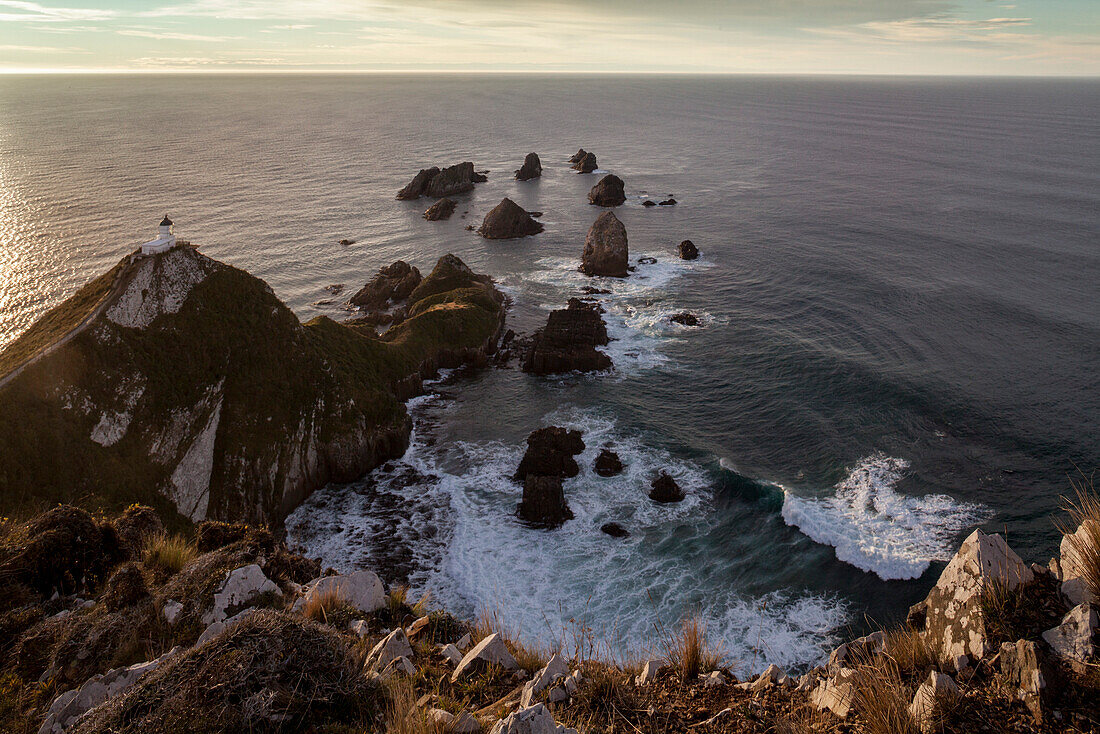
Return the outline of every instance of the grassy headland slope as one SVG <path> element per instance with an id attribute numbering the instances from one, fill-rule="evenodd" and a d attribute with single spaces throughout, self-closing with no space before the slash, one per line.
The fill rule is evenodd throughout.
<path id="1" fill-rule="evenodd" d="M 446 256 L 424 282 L 437 303 L 408 302 L 415 315 L 380 337 L 321 317 L 303 325 L 262 280 L 184 247 L 129 264 L 113 301 L 80 333 L 27 367 L 0 391 L 0 513 L 76 500 L 115 509 L 137 501 L 153 504 L 166 518 L 198 520 L 209 518 L 278 523 L 310 492 L 328 482 L 352 480 L 406 449 L 410 425 L 401 399 L 418 390 L 421 377 L 441 366 L 471 360 L 492 350 L 503 323 L 503 298 L 484 277 L 475 275 L 454 256 Z M 77 325 L 70 313 L 90 313 L 88 287 L 44 316 L 27 334 L 57 332 L 56 324 Z M 22 337 L 0 356 L 0 365 L 22 363 L 32 355 Z M 113 282 L 114 270 L 92 283 Z"/>

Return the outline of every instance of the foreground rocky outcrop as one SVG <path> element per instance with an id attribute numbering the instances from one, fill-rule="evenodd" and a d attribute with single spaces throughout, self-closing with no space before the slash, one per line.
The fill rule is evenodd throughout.
<path id="1" fill-rule="evenodd" d="M 606 211 L 599 215 L 587 233 L 582 257 L 581 272 L 590 276 L 619 277 L 627 277 L 629 273 L 629 258 L 627 233 L 625 227 L 612 211 Z"/>
<path id="2" fill-rule="evenodd" d="M 626 202 L 624 183 L 621 178 L 612 174 L 607 174 L 590 190 L 588 195 L 589 203 L 600 207 L 616 207 Z"/>
<path id="3" fill-rule="evenodd" d="M 521 168 L 515 172 L 515 178 L 521 181 L 525 181 L 540 177 L 542 172 L 541 162 L 538 155 L 533 152 L 527 154 Z"/>
<path id="4" fill-rule="evenodd" d="M 509 198 L 504 198 L 499 204 L 486 214 L 478 233 L 486 239 L 511 239 L 534 235 L 543 231 L 544 226 Z"/>
<path id="5" fill-rule="evenodd" d="M 600 371 L 610 369 L 612 365 L 610 357 L 595 348 L 609 343 L 606 327 L 598 310 L 598 306 L 571 298 L 566 309 L 554 310 L 549 315 L 547 325 L 535 333 L 522 365 L 524 371 L 542 375 L 575 371 L 584 372 Z"/>
<path id="6" fill-rule="evenodd" d="M 423 196 L 438 199 L 472 191 L 476 183 L 484 182 L 488 179 L 484 175 L 476 173 L 473 162 L 464 162 L 442 169 L 435 167 L 420 170 L 408 185 L 399 191 L 396 198 L 400 200 L 415 200 Z"/>
<path id="7" fill-rule="evenodd" d="M 623 666 L 591 656 L 573 661 L 564 650 L 541 652 L 489 625 L 466 623 L 441 610 L 428 611 L 368 569 L 342 576 L 292 552 L 264 528 L 217 522 L 202 522 L 185 538 L 167 538 L 154 509 L 135 506 L 108 518 L 65 505 L 21 523 L 0 521 L 0 731 L 22 734 L 286 731 L 415 731 L 605 733 L 624 731 L 807 732 L 838 734 L 1005 732 L 1019 733 L 1096 732 L 1100 715 L 1100 620 L 1088 601 L 1071 608 L 1060 587 L 1075 578 L 1091 579 L 1092 538 L 1044 566 L 1024 565 L 1001 538 L 976 531 L 967 538 L 907 625 L 871 633 L 838 646 L 820 665 L 796 674 L 772 665 L 740 681 L 712 640 L 692 636 L 692 620 L 670 634 L 669 656 Z M 578 432 L 552 426 L 532 433 L 524 460 L 525 479 L 571 474 L 584 441 Z M 617 522 L 599 528 L 614 539 L 630 536 Z M 697 640 L 699 654 L 682 655 L 686 640 Z M 954 654 L 965 643 L 968 661 Z"/>
<path id="8" fill-rule="evenodd" d="M 503 295 L 450 255 L 426 279 L 404 262 L 384 268 L 353 301 L 390 308 L 399 300 L 409 316 L 379 337 L 373 327 L 349 328 L 322 316 L 304 324 L 258 279 L 183 246 L 157 256 L 124 261 L 118 283 L 104 308 L 83 330 L 21 371 L 0 390 L 0 511 L 89 497 L 116 509 L 139 499 L 182 522 L 218 518 L 278 523 L 315 489 L 331 481 L 349 481 L 405 451 L 410 427 L 403 403 L 437 367 L 483 361 L 494 348 L 503 323 Z"/>

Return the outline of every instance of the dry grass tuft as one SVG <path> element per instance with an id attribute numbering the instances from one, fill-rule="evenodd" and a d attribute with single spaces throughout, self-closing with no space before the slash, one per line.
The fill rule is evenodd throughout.
<path id="1" fill-rule="evenodd" d="M 1097 495 L 1092 477 L 1082 477 L 1079 481 L 1070 480 L 1077 497 L 1076 502 L 1068 499 L 1065 503 L 1065 509 L 1069 515 L 1072 527 L 1063 521 L 1058 522 L 1058 529 L 1066 536 L 1078 533 L 1069 541 L 1082 568 L 1082 578 L 1094 598 L 1100 599 L 1100 495 Z"/>
<path id="2" fill-rule="evenodd" d="M 300 613 L 305 618 L 328 625 L 330 619 L 342 611 L 346 605 L 342 601 L 340 597 L 340 589 L 338 585 L 332 585 L 322 590 L 311 593 L 301 608 Z"/>
<path id="3" fill-rule="evenodd" d="M 917 730 L 908 709 L 916 689 L 903 681 L 898 665 L 891 659 L 883 656 L 876 656 L 865 659 L 854 667 L 858 675 L 852 707 L 858 712 L 863 725 L 861 731 L 867 734 L 917 734 Z"/>
<path id="4" fill-rule="evenodd" d="M 682 619 L 680 632 L 664 635 L 663 645 L 667 659 L 678 672 L 685 683 L 694 680 L 700 673 L 716 669 L 722 666 L 726 656 L 725 650 L 719 646 L 712 645 L 707 636 L 706 625 L 699 613 Z"/>
<path id="5" fill-rule="evenodd" d="M 935 658 L 931 649 L 926 642 L 920 632 L 906 625 L 887 631 L 883 654 L 892 659 L 900 672 L 922 674 L 928 671 L 935 664 Z"/>
<path id="6" fill-rule="evenodd" d="M 178 572 L 198 555 L 198 549 L 193 542 L 179 535 L 156 535 L 146 539 L 142 555 L 145 565 L 150 569 L 172 575 Z"/>
<path id="7" fill-rule="evenodd" d="M 387 608 L 391 618 L 395 619 L 404 613 L 408 613 L 419 618 L 427 613 L 427 609 L 430 599 L 430 594 L 426 593 L 415 603 L 409 604 L 409 585 L 397 585 L 392 587 L 386 597 Z"/>
<path id="8" fill-rule="evenodd" d="M 427 710 L 417 706 L 418 695 L 412 682 L 407 679 L 396 677 L 385 683 L 386 713 L 385 733 L 390 734 L 443 734 L 447 731 L 446 727 L 432 722 L 427 716 Z"/>

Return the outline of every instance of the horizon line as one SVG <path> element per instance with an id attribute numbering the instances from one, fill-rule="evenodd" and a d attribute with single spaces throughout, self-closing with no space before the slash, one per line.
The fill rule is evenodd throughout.
<path id="1" fill-rule="evenodd" d="M 1100 79 L 1100 74 L 1048 73 L 1044 74 L 924 72 L 792 71 L 622 70 L 578 70 L 490 69 L 397 69 L 375 68 L 338 69 L 272 68 L 203 68 L 185 67 L 163 68 L 36 68 L 0 67 L 0 76 L 37 75 L 196 75 L 345 75 L 373 75 L 396 74 L 405 75 L 434 74 L 517 75 L 558 75 L 581 76 L 613 75 L 620 76 L 717 76 L 834 77 L 955 78 Z"/>

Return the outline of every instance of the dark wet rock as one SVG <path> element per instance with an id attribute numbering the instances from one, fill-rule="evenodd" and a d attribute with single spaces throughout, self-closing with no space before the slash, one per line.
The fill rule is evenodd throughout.
<path id="1" fill-rule="evenodd" d="M 610 369 L 612 365 L 610 357 L 595 348 L 609 343 L 606 327 L 596 307 L 576 299 L 570 299 L 567 309 L 553 311 L 549 314 L 547 326 L 535 333 L 523 363 L 523 371 L 539 374 L 550 374 L 574 371 L 590 372 Z"/>
<path id="2" fill-rule="evenodd" d="M 615 538 L 620 538 L 629 537 L 630 533 L 618 523 L 614 522 L 610 522 L 601 526 L 600 530 L 604 533 Z"/>
<path id="3" fill-rule="evenodd" d="M 579 473 L 579 466 L 573 457 L 585 450 L 581 431 L 553 426 L 539 429 L 531 433 L 527 440 L 528 447 L 514 476 L 515 480 L 522 480 L 531 475 L 574 477 Z"/>
<path id="4" fill-rule="evenodd" d="M 575 164 L 571 167 L 581 173 L 590 173 L 598 168 L 597 160 L 595 154 L 590 152 L 587 152 L 582 159 L 574 163 Z"/>
<path id="5" fill-rule="evenodd" d="M 346 238 L 339 240 L 339 244 L 345 246 L 353 245 L 356 241 L 353 239 Z"/>
<path id="6" fill-rule="evenodd" d="M 659 206 L 675 206 L 678 202 L 674 199 L 669 198 L 658 203 Z"/>
<path id="7" fill-rule="evenodd" d="M 437 167 L 432 167 L 427 169 L 421 169 L 412 180 L 409 184 L 399 191 L 396 198 L 400 200 L 413 200 L 417 199 L 423 195 L 429 183 L 441 170 Z"/>
<path id="8" fill-rule="evenodd" d="M 622 472 L 624 467 L 619 456 L 614 452 L 606 448 L 603 448 L 594 463 L 594 470 L 596 474 L 602 477 L 609 477 L 614 476 Z"/>
<path id="9" fill-rule="evenodd" d="M 661 503 L 673 503 L 682 501 L 686 495 L 673 478 L 667 474 L 667 472 L 662 471 L 658 477 L 652 483 L 651 490 L 649 496 L 653 501 Z"/>
<path id="10" fill-rule="evenodd" d="M 699 252 L 697 248 L 691 240 L 684 240 L 678 245 L 679 257 L 684 260 L 696 260 L 699 256 Z"/>
<path id="11" fill-rule="evenodd" d="M 582 148 L 570 158 L 568 162 L 572 164 L 578 163 L 584 159 L 587 154 L 587 152 Z"/>
<path id="12" fill-rule="evenodd" d="M 612 211 L 606 211 L 600 214 L 587 233 L 582 259 L 581 271 L 587 275 L 593 276 L 626 277 L 628 273 L 628 241 L 625 227 Z"/>
<path id="13" fill-rule="evenodd" d="M 531 524 L 550 528 L 559 526 L 574 516 L 565 499 L 561 476 L 529 474 L 525 477 L 522 503 L 517 506 L 517 513 L 520 518 Z"/>
<path id="14" fill-rule="evenodd" d="M 345 286 L 344 284 L 330 284 L 324 288 L 324 290 L 335 296 L 340 294 L 344 290 Z"/>
<path id="15" fill-rule="evenodd" d="M 605 207 L 614 207 L 623 204 L 626 200 L 624 189 L 624 183 L 621 178 L 613 174 L 607 174 L 590 190 L 588 197 L 590 204 Z"/>
<path id="16" fill-rule="evenodd" d="M 430 221 L 436 221 L 449 219 L 455 210 L 457 204 L 454 200 L 445 197 L 435 203 L 424 212 L 424 218 Z"/>
<path id="17" fill-rule="evenodd" d="M 586 286 L 581 288 L 581 292 L 586 295 L 603 295 L 610 294 L 611 290 L 598 288 L 591 286 Z"/>
<path id="18" fill-rule="evenodd" d="M 424 195 L 434 198 L 441 198 L 473 190 L 475 183 L 482 182 L 488 179 L 474 171 L 474 164 L 470 162 L 464 162 L 441 170 L 430 181 L 424 189 Z"/>
<path id="19" fill-rule="evenodd" d="M 652 207 L 657 206 L 657 203 L 651 200 L 647 200 L 643 202 L 643 206 L 649 208 L 647 207 Z"/>
<path id="20" fill-rule="evenodd" d="M 421 282 L 421 275 L 418 269 L 399 259 L 388 266 L 381 268 L 375 276 L 349 300 L 350 304 L 369 310 L 379 310 L 385 308 L 391 304 L 405 300 Z"/>
<path id="21" fill-rule="evenodd" d="M 685 326 L 696 327 L 700 325 L 700 321 L 696 315 L 689 312 L 681 312 L 670 317 L 670 321 Z"/>
<path id="22" fill-rule="evenodd" d="M 657 259 L 653 257 L 643 256 L 638 259 L 639 264 L 647 265 L 656 264 Z"/>
<path id="23" fill-rule="evenodd" d="M 531 211 L 529 212 L 528 213 L 530 217 L 537 218 L 543 216 L 543 212 L 541 211 Z"/>
<path id="24" fill-rule="evenodd" d="M 523 181 L 527 181 L 541 176 L 542 168 L 539 157 L 536 153 L 532 152 L 527 154 L 521 168 L 515 172 L 515 179 Z"/>
<path id="25" fill-rule="evenodd" d="M 508 198 L 506 198 L 486 215 L 478 232 L 483 237 L 489 239 L 509 239 L 538 234 L 544 229 L 543 225 L 535 220 L 523 209 Z"/>

